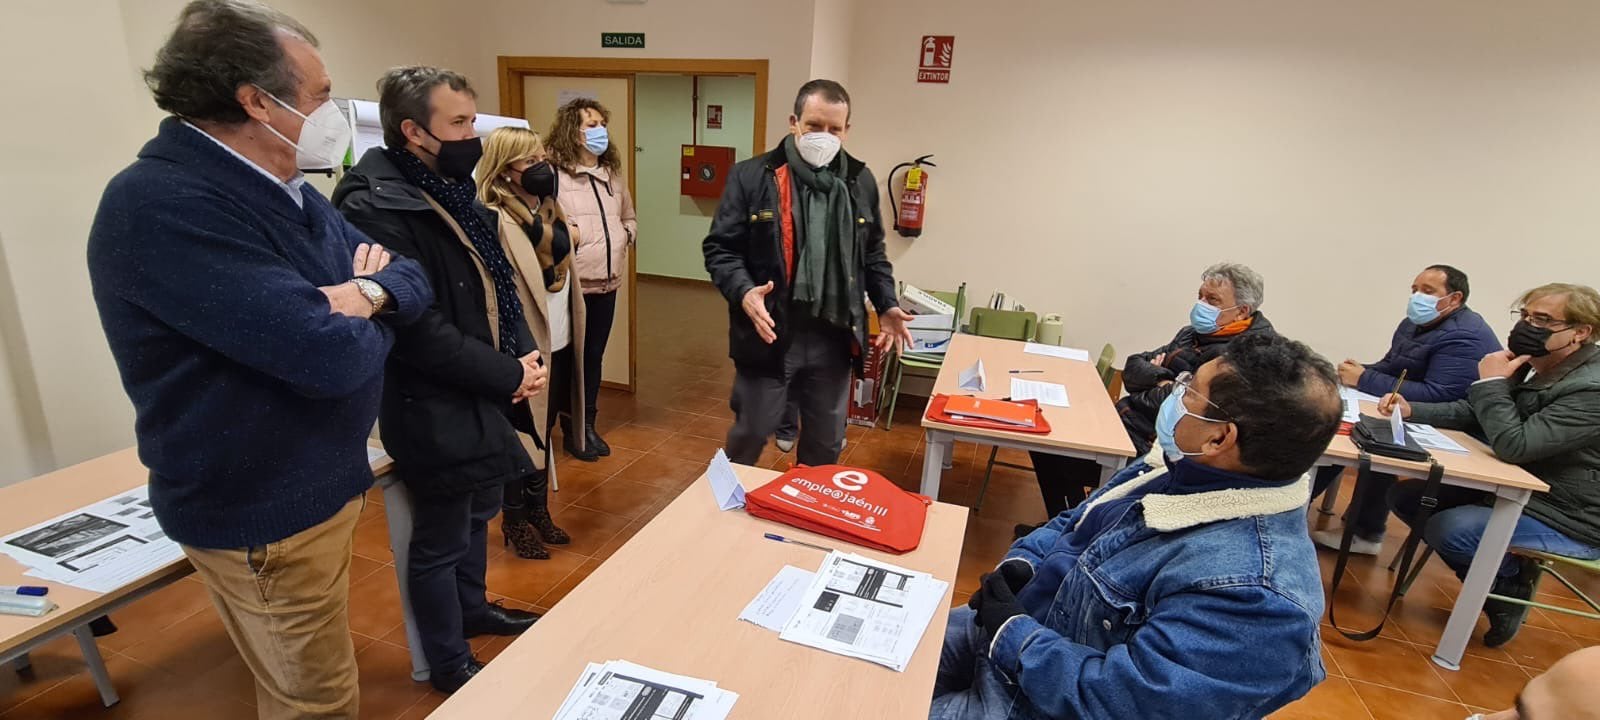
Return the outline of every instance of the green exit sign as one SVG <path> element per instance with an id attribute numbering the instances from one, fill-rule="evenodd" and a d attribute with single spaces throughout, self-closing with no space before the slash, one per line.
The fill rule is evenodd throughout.
<path id="1" fill-rule="evenodd" d="M 602 37 L 602 48 L 642 49 L 645 47 L 645 33 L 625 33 L 603 32 Z"/>

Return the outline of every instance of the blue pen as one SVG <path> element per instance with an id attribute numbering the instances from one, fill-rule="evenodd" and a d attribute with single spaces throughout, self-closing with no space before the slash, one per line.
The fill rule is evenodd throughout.
<path id="1" fill-rule="evenodd" d="M 0 593 L 7 593 L 25 596 L 47 596 L 49 588 L 41 586 L 10 586 L 0 585 Z"/>
<path id="2" fill-rule="evenodd" d="M 765 533 L 764 538 L 780 542 L 799 545 L 827 552 L 833 552 L 834 549 L 810 543 L 786 538 L 786 537 L 772 533 Z"/>

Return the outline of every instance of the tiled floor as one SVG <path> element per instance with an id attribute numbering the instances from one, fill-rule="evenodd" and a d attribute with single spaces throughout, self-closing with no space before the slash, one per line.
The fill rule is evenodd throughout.
<path id="1" fill-rule="evenodd" d="M 719 446 L 732 417 L 725 402 L 733 371 L 725 357 L 726 319 L 724 301 L 710 288 L 646 281 L 639 283 L 639 389 L 635 395 L 607 392 L 601 403 L 601 428 L 616 452 L 599 463 L 560 462 L 561 491 L 552 497 L 557 519 L 576 539 L 545 562 L 520 560 L 497 545 L 491 548 L 489 587 L 512 606 L 544 609 L 554 605 L 696 477 Z M 1475 640 L 1461 672 L 1442 671 L 1428 660 L 1459 585 L 1435 560 L 1401 607 L 1381 639 L 1353 644 L 1324 626 L 1327 682 L 1274 718 L 1347 720 L 1392 718 L 1458 720 L 1476 709 L 1506 707 L 1528 677 L 1577 647 L 1600 644 L 1600 623 L 1535 611 L 1527 628 L 1508 647 L 1490 651 Z M 101 643 L 123 700 L 115 709 L 103 709 L 70 639 L 36 652 L 31 673 L 0 672 L 0 718 L 235 718 L 252 716 L 253 681 L 225 635 L 200 583 L 187 578 L 115 616 L 122 630 Z M 444 698 L 411 680 L 380 496 L 375 492 L 359 527 L 352 575 L 351 616 L 361 673 L 363 719 L 424 718 Z M 970 519 L 954 596 L 964 600 L 1009 545 L 1013 523 L 1042 520 L 1043 510 L 1031 473 L 998 468 L 982 508 Z M 917 401 L 904 402 L 893 432 L 852 427 L 844 462 L 874 469 L 907 487 L 914 487 L 922 464 Z M 1358 559 L 1338 600 L 1342 623 L 1364 627 L 1374 622 L 1390 578 L 1380 563 Z M 973 504 L 988 449 L 961 444 L 942 486 L 941 501 Z M 509 643 L 499 638 L 476 643 L 480 658 L 492 658 Z M 761 460 L 770 467 L 782 466 L 791 460 L 772 449 Z M 1545 600 L 1575 606 L 1576 601 L 1563 593 Z M 1391 527 L 1391 547 L 1399 546 L 1398 523 Z M 1027 459 L 1002 452 L 1001 458 L 1025 464 Z M 1331 568 L 1331 553 L 1323 556 L 1325 577 Z"/>

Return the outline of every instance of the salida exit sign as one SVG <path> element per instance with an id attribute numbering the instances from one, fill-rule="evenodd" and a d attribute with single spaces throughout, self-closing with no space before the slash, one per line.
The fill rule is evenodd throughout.
<path id="1" fill-rule="evenodd" d="M 645 33 L 638 33 L 602 32 L 602 48 L 611 48 L 641 49 L 645 48 Z"/>

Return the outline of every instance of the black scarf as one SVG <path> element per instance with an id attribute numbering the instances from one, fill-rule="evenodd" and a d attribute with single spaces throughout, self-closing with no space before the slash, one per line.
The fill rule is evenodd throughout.
<path id="1" fill-rule="evenodd" d="M 409 151 L 385 149 L 385 153 L 407 179 L 428 194 L 452 217 L 465 233 L 490 274 L 498 307 L 500 350 L 515 358 L 524 354 L 519 342 L 518 325 L 523 322 L 524 311 L 518 294 L 512 267 L 499 243 L 497 231 L 486 222 L 477 200 L 475 183 L 470 179 L 457 182 L 447 182 Z"/>

